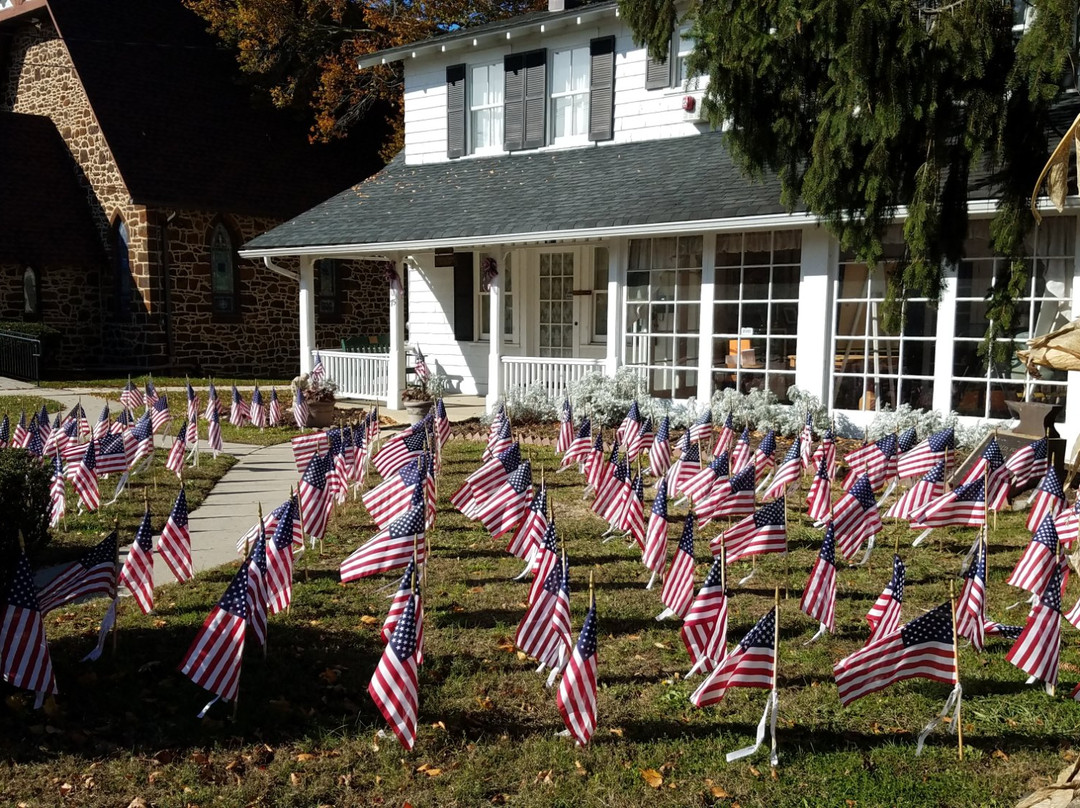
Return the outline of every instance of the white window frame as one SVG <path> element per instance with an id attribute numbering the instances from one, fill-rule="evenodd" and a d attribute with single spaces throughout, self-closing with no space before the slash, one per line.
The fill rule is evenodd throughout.
<path id="1" fill-rule="evenodd" d="M 508 333 L 504 328 L 503 343 L 507 345 L 517 345 L 519 341 L 519 306 L 513 306 L 518 292 L 517 288 L 519 279 L 514 279 L 514 254 L 510 252 L 505 254 L 476 253 L 474 257 L 474 282 L 477 295 L 476 300 L 476 326 L 477 342 L 490 342 L 490 331 L 483 331 L 484 314 L 489 312 L 490 305 L 489 298 L 491 293 L 483 288 L 482 277 L 482 263 L 484 258 L 490 256 L 498 262 L 499 280 L 502 284 L 500 297 L 504 308 L 504 318 L 507 305 L 510 307 L 511 323 L 512 330 Z"/>
<path id="2" fill-rule="evenodd" d="M 702 89 L 702 75 L 688 78 L 686 61 L 697 45 L 695 40 L 689 36 L 690 27 L 686 26 L 676 31 L 673 87 L 676 92 L 696 92 Z"/>
<path id="3" fill-rule="evenodd" d="M 574 47 L 552 51 L 549 63 L 550 76 L 548 97 L 549 115 L 549 136 L 548 141 L 550 145 L 577 145 L 589 143 L 589 98 L 591 90 L 591 61 L 589 45 Z M 583 132 L 561 136 L 557 134 L 556 122 L 557 118 L 557 101 L 564 98 L 574 99 L 581 96 L 585 97 L 585 113 L 583 119 Z M 584 90 L 555 91 L 554 84 L 555 62 L 559 55 L 570 54 L 570 66 L 571 84 L 577 56 L 583 59 L 585 68 Z"/>
<path id="4" fill-rule="evenodd" d="M 604 345 L 608 344 L 609 334 L 597 334 L 597 328 L 601 323 L 607 329 L 607 309 L 613 304 L 610 298 L 608 281 L 610 276 L 610 248 L 607 244 L 593 245 L 591 256 L 591 266 L 589 287 L 591 291 L 588 306 L 588 344 L 595 345 Z M 597 302 L 602 296 L 606 302 L 603 317 L 598 317 L 596 309 Z M 602 285 L 597 285 L 596 276 L 597 270 L 602 268 L 605 280 Z M 597 260 L 598 251 L 603 251 L 603 263 Z"/>
<path id="5" fill-rule="evenodd" d="M 484 63 L 467 66 L 466 93 L 467 110 L 466 123 L 466 133 L 468 141 L 468 154 L 482 156 L 503 153 L 503 112 L 505 101 L 505 74 L 503 63 Z M 493 77 L 497 77 L 499 86 L 499 97 L 496 103 L 473 105 L 472 93 L 474 85 L 474 70 L 487 68 L 489 87 Z M 475 141 L 476 132 L 473 122 L 473 113 L 486 111 L 498 112 L 498 125 L 491 128 L 495 138 L 495 145 L 478 146 Z"/>

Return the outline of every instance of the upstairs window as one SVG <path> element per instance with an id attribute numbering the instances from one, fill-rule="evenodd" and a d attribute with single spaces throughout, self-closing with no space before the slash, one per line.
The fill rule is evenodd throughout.
<path id="1" fill-rule="evenodd" d="M 583 139 L 587 136 L 589 120 L 590 54 L 589 46 L 554 52 L 552 56 L 551 100 L 552 118 L 552 142 Z"/>
<path id="2" fill-rule="evenodd" d="M 235 314 L 239 312 L 238 300 L 237 277 L 233 240 L 223 223 L 219 222 L 212 228 L 210 245 L 212 306 L 214 314 Z"/>
<path id="3" fill-rule="evenodd" d="M 470 153 L 481 154 L 502 151 L 503 130 L 504 70 L 501 64 L 473 65 L 469 70 L 469 125 Z"/>

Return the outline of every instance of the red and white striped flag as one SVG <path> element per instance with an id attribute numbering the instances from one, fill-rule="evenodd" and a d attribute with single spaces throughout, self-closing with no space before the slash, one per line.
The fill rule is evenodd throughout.
<path id="1" fill-rule="evenodd" d="M 596 707 L 597 679 L 597 623 L 595 597 L 591 603 L 577 642 L 558 690 L 557 705 L 565 725 L 578 744 L 586 746 L 595 730 L 597 720 Z"/>
<path id="2" fill-rule="evenodd" d="M 808 516 L 816 522 L 824 520 L 828 514 L 831 506 L 831 481 L 828 475 L 828 462 L 826 457 L 822 456 L 819 460 L 807 496 Z"/>
<path id="3" fill-rule="evenodd" d="M 415 557 L 420 564 L 426 562 L 426 545 L 424 527 L 425 513 L 423 505 L 415 505 L 346 558 L 340 565 L 340 579 L 345 583 L 380 573 L 405 567 Z"/>
<path id="4" fill-rule="evenodd" d="M 123 474 L 132 464 L 129 449 L 124 434 L 107 434 L 97 442 L 96 455 L 96 472 L 99 477 L 103 477 L 109 474 Z"/>
<path id="5" fill-rule="evenodd" d="M 905 566 L 898 555 L 894 555 L 892 573 L 890 581 L 867 613 L 866 619 L 870 626 L 871 631 L 868 643 L 893 632 L 900 626 L 901 616 L 906 576 Z"/>
<path id="6" fill-rule="evenodd" d="M 987 507 L 984 482 L 983 478 L 977 478 L 971 482 L 956 488 L 936 499 L 923 509 L 912 514 L 911 528 L 916 529 L 931 527 L 959 526 L 980 527 L 985 524 Z"/>
<path id="7" fill-rule="evenodd" d="M 292 414 L 297 428 L 302 429 L 308 425 L 309 415 L 309 409 L 302 390 L 298 387 L 293 387 L 293 394 Z"/>
<path id="8" fill-rule="evenodd" d="M 800 609 L 811 618 L 815 619 L 831 633 L 835 630 L 836 561 L 835 552 L 835 536 L 831 521 L 826 527 L 822 547 L 812 569 L 800 602 Z"/>
<path id="9" fill-rule="evenodd" d="M 774 430 L 769 430 L 764 437 L 751 457 L 750 462 L 754 465 L 756 472 L 756 480 L 759 484 L 767 473 L 775 467 L 776 434 Z"/>
<path id="10" fill-rule="evenodd" d="M 869 694 L 883 689 L 896 682 L 913 678 L 925 678 L 954 685 L 959 681 L 955 663 L 952 608 L 951 603 L 944 603 L 893 632 L 880 637 L 837 663 L 833 668 L 841 703 L 845 706 Z"/>
<path id="11" fill-rule="evenodd" d="M 267 630 L 268 583 L 267 546 L 266 533 L 260 519 L 260 529 L 251 551 L 247 566 L 248 571 L 246 589 L 248 601 L 248 621 L 256 639 L 260 645 L 266 646 Z"/>
<path id="12" fill-rule="evenodd" d="M 329 512 L 327 505 L 326 477 L 332 463 L 328 455 L 315 455 L 311 460 L 298 486 L 299 504 L 302 527 L 313 542 L 324 538 Z"/>
<path id="13" fill-rule="evenodd" d="M 731 517 L 747 516 L 754 513 L 756 506 L 755 498 L 756 472 L 753 465 L 747 464 L 732 477 L 720 480 L 697 508 L 699 516 L 703 522 L 726 516 Z"/>
<path id="14" fill-rule="evenodd" d="M 1026 673 L 1050 685 L 1056 684 L 1059 663 L 1062 595 L 1068 568 L 1067 561 L 1063 557 L 1047 583 L 1039 601 L 1032 610 L 1022 632 L 1007 654 L 1006 659 Z"/>
<path id="15" fill-rule="evenodd" d="M 562 455 L 568 450 L 574 438 L 573 413 L 569 397 L 565 397 L 558 415 L 558 419 L 560 423 L 558 439 L 557 440 L 555 450 L 557 454 Z"/>
<path id="16" fill-rule="evenodd" d="M 235 384 L 232 387 L 229 421 L 233 426 L 242 427 L 249 419 L 249 408 Z"/>
<path id="17" fill-rule="evenodd" d="M 126 384 L 119 396 L 122 405 L 128 410 L 133 411 L 143 406 L 143 398 L 142 391 L 134 384 L 129 376 Z"/>
<path id="18" fill-rule="evenodd" d="M 630 434 L 638 430 L 642 419 L 638 403 L 635 399 L 631 404 L 629 410 L 617 429 L 615 436 L 615 440 L 620 443 L 626 443 Z"/>
<path id="19" fill-rule="evenodd" d="M 551 668 L 559 666 L 561 659 L 565 659 L 572 644 L 572 638 L 563 619 L 555 619 L 561 591 L 565 581 L 568 593 L 568 580 L 560 560 L 556 559 L 538 591 L 535 599 L 528 607 L 515 633 L 515 645 L 525 653 Z"/>
<path id="20" fill-rule="evenodd" d="M 728 457 L 727 453 L 721 453 L 708 464 L 697 472 L 683 487 L 682 491 L 683 495 L 690 499 L 696 506 L 706 500 L 715 486 L 730 476 Z"/>
<path id="21" fill-rule="evenodd" d="M 776 609 L 774 608 L 761 617 L 754 626 L 731 652 L 729 652 L 689 698 L 696 707 L 704 707 L 721 701 L 730 687 L 764 688 L 771 689 L 773 685 L 776 645 Z"/>
<path id="22" fill-rule="evenodd" d="M 414 596 L 418 596 L 418 586 L 416 565 L 414 561 L 410 561 L 405 570 L 393 597 L 381 630 L 380 636 L 383 643 L 389 642 L 391 636 L 407 605 Z"/>
<path id="23" fill-rule="evenodd" d="M 100 495 L 96 470 L 96 455 L 93 441 L 86 444 L 86 449 L 80 462 L 71 471 L 72 482 L 77 493 L 82 507 L 89 512 L 96 511 L 100 504 Z"/>
<path id="24" fill-rule="evenodd" d="M 215 456 L 223 450 L 223 445 L 220 420 L 220 414 L 216 408 L 210 412 L 208 427 L 208 445 Z"/>
<path id="25" fill-rule="evenodd" d="M 803 465 L 801 455 L 801 437 L 796 437 L 780 465 L 777 468 L 771 483 L 764 495 L 763 499 L 772 499 L 782 494 L 786 495 L 788 487 L 799 482 L 803 471 Z"/>
<path id="26" fill-rule="evenodd" d="M 55 455 L 54 460 L 54 468 L 50 486 L 50 516 L 49 527 L 56 527 L 64 517 L 66 510 L 66 482 L 60 455 Z"/>
<path id="27" fill-rule="evenodd" d="M 127 588 L 143 613 L 148 614 L 153 610 L 154 602 L 152 525 L 150 511 L 146 510 L 142 521 L 136 532 L 134 540 L 125 559 L 118 578 L 118 583 Z"/>
<path id="28" fill-rule="evenodd" d="M 671 462 L 670 427 L 670 418 L 666 415 L 661 421 L 649 449 L 649 474 L 658 478 L 663 477 L 669 469 Z"/>
<path id="29" fill-rule="evenodd" d="M 171 447 L 164 466 L 179 477 L 182 475 L 182 470 L 185 456 L 187 440 L 186 441 L 188 421 L 184 419 Z"/>
<path id="30" fill-rule="evenodd" d="M 694 596 L 694 575 L 695 569 L 694 546 L 694 515 L 691 511 L 686 517 L 682 533 L 662 588 L 661 601 L 670 612 L 679 617 L 684 617 L 687 613 Z"/>
<path id="31" fill-rule="evenodd" d="M 0 674 L 4 681 L 16 687 L 36 692 L 40 702 L 46 694 L 58 693 L 53 672 L 42 615 L 35 593 L 31 568 L 25 554 L 20 551 L 6 596 L 0 628 Z"/>
<path id="32" fill-rule="evenodd" d="M 886 481 L 896 476 L 897 471 L 898 437 L 894 434 L 889 434 L 876 441 L 849 453 L 845 458 L 845 463 L 851 470 L 843 485 L 846 490 L 856 483 L 863 475 L 869 477 L 873 491 L 880 490 Z"/>
<path id="33" fill-rule="evenodd" d="M 838 499 L 833 508 L 833 520 L 837 544 L 843 557 L 848 560 L 854 557 L 864 543 L 883 529 L 870 478 L 863 474 L 856 483 Z"/>
<path id="34" fill-rule="evenodd" d="M 267 594 L 268 606 L 271 614 L 276 614 L 286 610 L 291 602 L 293 566 L 293 545 L 297 543 L 297 534 L 299 534 L 298 507 L 295 498 L 291 497 L 276 510 L 279 514 L 272 529 L 271 538 L 267 545 Z M 303 541 L 300 534 L 299 543 Z M 268 524 L 267 529 L 271 530 Z"/>
<path id="35" fill-rule="evenodd" d="M 799 437 L 800 449 L 800 459 L 803 470 L 810 468 L 812 463 L 812 444 L 813 436 L 812 413 L 807 409 L 804 425 Z"/>
<path id="36" fill-rule="evenodd" d="M 161 394 L 155 401 L 151 408 L 151 426 L 154 433 L 160 432 L 171 421 L 172 417 L 169 407 L 166 394 Z"/>
<path id="37" fill-rule="evenodd" d="M 892 505 L 886 513 L 886 517 L 909 520 L 925 509 L 935 500 L 944 495 L 944 480 L 945 460 L 939 460 L 907 491 Z"/>
<path id="38" fill-rule="evenodd" d="M 711 407 L 705 410 L 694 422 L 689 429 L 689 440 L 698 443 L 702 441 L 711 441 L 713 422 Z"/>
<path id="39" fill-rule="evenodd" d="M 380 529 L 385 527 L 402 513 L 412 500 L 414 488 L 423 484 L 426 474 L 426 460 L 422 457 L 421 461 L 415 464 L 407 464 L 378 485 L 361 495 L 361 501 L 376 524 Z"/>
<path id="40" fill-rule="evenodd" d="M 1066 508 L 1066 502 L 1064 490 L 1054 468 L 1049 467 L 1034 496 L 1026 523 L 1027 529 L 1033 532 L 1042 523 L 1047 515 L 1053 517 Z"/>
<path id="41" fill-rule="evenodd" d="M 700 451 L 698 444 L 691 444 L 671 465 L 666 475 L 668 482 L 668 495 L 676 498 L 686 485 L 701 469 Z"/>
<path id="42" fill-rule="evenodd" d="M 661 478 L 657 486 L 657 493 L 652 505 L 647 527 L 642 562 L 649 571 L 658 574 L 662 572 L 666 561 L 668 524 L 667 507 L 668 498 L 667 491 L 667 482 L 665 478 Z"/>
<path id="43" fill-rule="evenodd" d="M 199 399 L 194 389 L 189 382 L 186 385 L 186 406 L 187 432 L 185 436 L 186 442 L 196 446 L 198 440 L 198 421 L 200 410 Z"/>
<path id="44" fill-rule="evenodd" d="M 926 474 L 939 463 L 943 466 L 953 464 L 953 458 L 955 454 L 955 440 L 954 431 L 951 427 L 939 431 L 933 434 L 910 451 L 902 454 L 897 462 L 897 475 L 901 480 Z"/>
<path id="45" fill-rule="evenodd" d="M 735 434 L 733 426 L 733 415 L 729 412 L 726 417 L 723 425 L 719 431 L 711 452 L 712 456 L 716 458 L 728 453 L 731 449 L 735 439 Z"/>
<path id="46" fill-rule="evenodd" d="M 417 430 L 401 433 L 385 443 L 372 460 L 372 464 L 381 477 L 385 479 L 406 464 L 415 461 L 423 453 L 427 441 L 425 433 L 421 428 Z"/>
<path id="47" fill-rule="evenodd" d="M 291 446 L 298 473 L 303 474 L 306 470 L 312 458 L 317 454 L 325 454 L 329 449 L 329 438 L 325 432 L 320 431 L 296 436 L 291 439 Z"/>
<path id="48" fill-rule="evenodd" d="M 486 458 L 494 456 L 506 450 L 513 442 L 513 438 L 509 419 L 503 416 L 496 429 L 490 434 L 488 442 L 482 457 Z"/>
<path id="49" fill-rule="evenodd" d="M 976 541 L 975 554 L 963 577 L 963 583 L 956 607 L 957 635 L 970 640 L 974 649 L 980 652 L 984 649 L 984 638 L 986 623 L 985 605 L 986 595 L 986 547 L 984 535 L 981 531 Z"/>
<path id="50" fill-rule="evenodd" d="M 835 439 L 831 428 L 829 428 L 815 450 L 811 458 L 811 464 L 816 468 L 819 466 L 823 458 L 825 458 L 828 478 L 831 482 L 836 476 L 836 448 Z"/>
<path id="51" fill-rule="evenodd" d="M 539 490 L 533 497 L 525 518 L 515 532 L 507 547 L 507 552 L 519 558 L 524 559 L 528 558 L 533 549 L 539 546 L 548 525 L 548 498 L 546 486 L 542 485 Z"/>
<path id="52" fill-rule="evenodd" d="M 524 460 L 502 486 L 491 494 L 490 498 L 477 512 L 475 518 L 480 521 L 489 532 L 493 540 L 497 540 L 517 527 L 524 518 L 532 495 L 532 477 L 530 461 Z"/>
<path id="53" fill-rule="evenodd" d="M 249 419 L 254 427 L 262 429 L 266 426 L 267 414 L 265 405 L 261 391 L 257 385 L 256 385 L 252 395 L 252 399 L 249 408 Z"/>
<path id="54" fill-rule="evenodd" d="M 583 463 L 588 456 L 592 444 L 591 423 L 589 418 L 585 417 L 580 424 L 575 436 L 563 455 L 559 470 L 561 471 L 571 467 L 575 463 Z"/>
<path id="55" fill-rule="evenodd" d="M 520 444 L 516 442 L 499 454 L 484 461 L 479 468 L 469 475 L 458 490 L 450 497 L 451 504 L 464 514 L 471 517 L 477 508 L 486 497 L 503 485 L 521 463 Z"/>
<path id="56" fill-rule="evenodd" d="M 641 424 L 638 429 L 630 434 L 625 444 L 628 461 L 632 462 L 634 460 L 645 451 L 647 447 L 651 445 L 654 438 L 653 422 L 651 418 L 646 418 Z"/>
<path id="57" fill-rule="evenodd" d="M 418 709 L 418 624 L 421 619 L 417 613 L 418 597 L 410 597 L 392 633 L 368 687 L 368 691 L 380 712 L 388 723 L 404 749 L 411 750 L 416 740 Z"/>
<path id="58" fill-rule="evenodd" d="M 270 401 L 268 406 L 267 421 L 267 425 L 271 427 L 275 427 L 279 426 L 281 422 L 282 408 L 276 391 L 276 387 L 272 387 Z"/>
<path id="59" fill-rule="evenodd" d="M 717 557 L 689 608 L 680 631 L 681 636 L 693 664 L 709 672 L 726 653 L 726 637 L 728 606 L 724 585 L 724 563 Z"/>
<path id="60" fill-rule="evenodd" d="M 721 540 L 725 546 L 727 561 L 729 565 L 749 556 L 776 552 L 783 553 L 787 551 L 787 529 L 784 497 L 767 504 L 712 540 L 711 549 L 714 556 L 718 555 Z"/>
<path id="61" fill-rule="evenodd" d="M 1054 522 L 1060 545 L 1065 548 L 1069 548 L 1077 538 L 1080 533 L 1080 496 L 1074 503 L 1073 508 L 1064 510 L 1055 517 Z"/>
<path id="62" fill-rule="evenodd" d="M 185 489 L 181 487 L 169 517 L 159 537 L 157 551 L 179 583 L 189 580 L 193 577 L 193 568 L 191 554 L 191 542 L 189 528 L 189 514 Z"/>
<path id="63" fill-rule="evenodd" d="M 644 483 L 643 476 L 639 473 L 634 478 L 630 486 L 630 495 L 615 527 L 631 536 L 640 549 L 644 550 L 646 533 L 646 523 L 644 515 Z"/>
<path id="64" fill-rule="evenodd" d="M 1006 461 L 1005 466 L 1016 484 L 1020 485 L 1031 479 L 1044 476 L 1048 469 L 1048 438 L 1044 436 L 1017 451 Z"/>
<path id="65" fill-rule="evenodd" d="M 1033 535 L 1016 566 L 1008 578 L 1007 583 L 1036 595 L 1041 595 L 1050 579 L 1056 571 L 1058 563 L 1058 536 L 1054 527 L 1052 516 L 1047 515 Z"/>
<path id="66" fill-rule="evenodd" d="M 526 601 L 530 605 L 535 602 L 552 568 L 560 558 L 557 533 L 553 522 L 549 522 L 545 531 L 544 536 L 534 557 L 530 571 L 534 576 Z"/>
<path id="67" fill-rule="evenodd" d="M 65 604 L 81 598 L 99 594 L 112 598 L 116 595 L 118 537 L 114 530 L 77 561 L 65 567 L 37 592 L 37 602 L 43 615 Z"/>
<path id="68" fill-rule="evenodd" d="M 180 671 L 198 685 L 227 701 L 236 699 L 246 630 L 249 615 L 247 589 L 248 568 L 249 562 L 245 559 L 217 604 L 209 614 L 179 667 Z"/>

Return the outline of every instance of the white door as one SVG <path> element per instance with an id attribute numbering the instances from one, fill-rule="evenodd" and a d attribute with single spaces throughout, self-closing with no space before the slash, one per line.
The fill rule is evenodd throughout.
<path id="1" fill-rule="evenodd" d="M 575 356 L 575 348 L 578 343 L 574 293 L 577 258 L 577 250 L 544 251 L 539 254 L 539 287 L 538 348 L 539 356 L 569 358 Z"/>

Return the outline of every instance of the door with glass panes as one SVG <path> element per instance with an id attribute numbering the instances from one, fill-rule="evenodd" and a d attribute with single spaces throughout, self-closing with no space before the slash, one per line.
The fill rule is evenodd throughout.
<path id="1" fill-rule="evenodd" d="M 538 289 L 538 336 L 537 349 L 540 357 L 570 358 L 576 355 L 578 320 L 576 316 L 574 291 L 579 259 L 578 250 L 542 250 L 539 255 Z"/>

